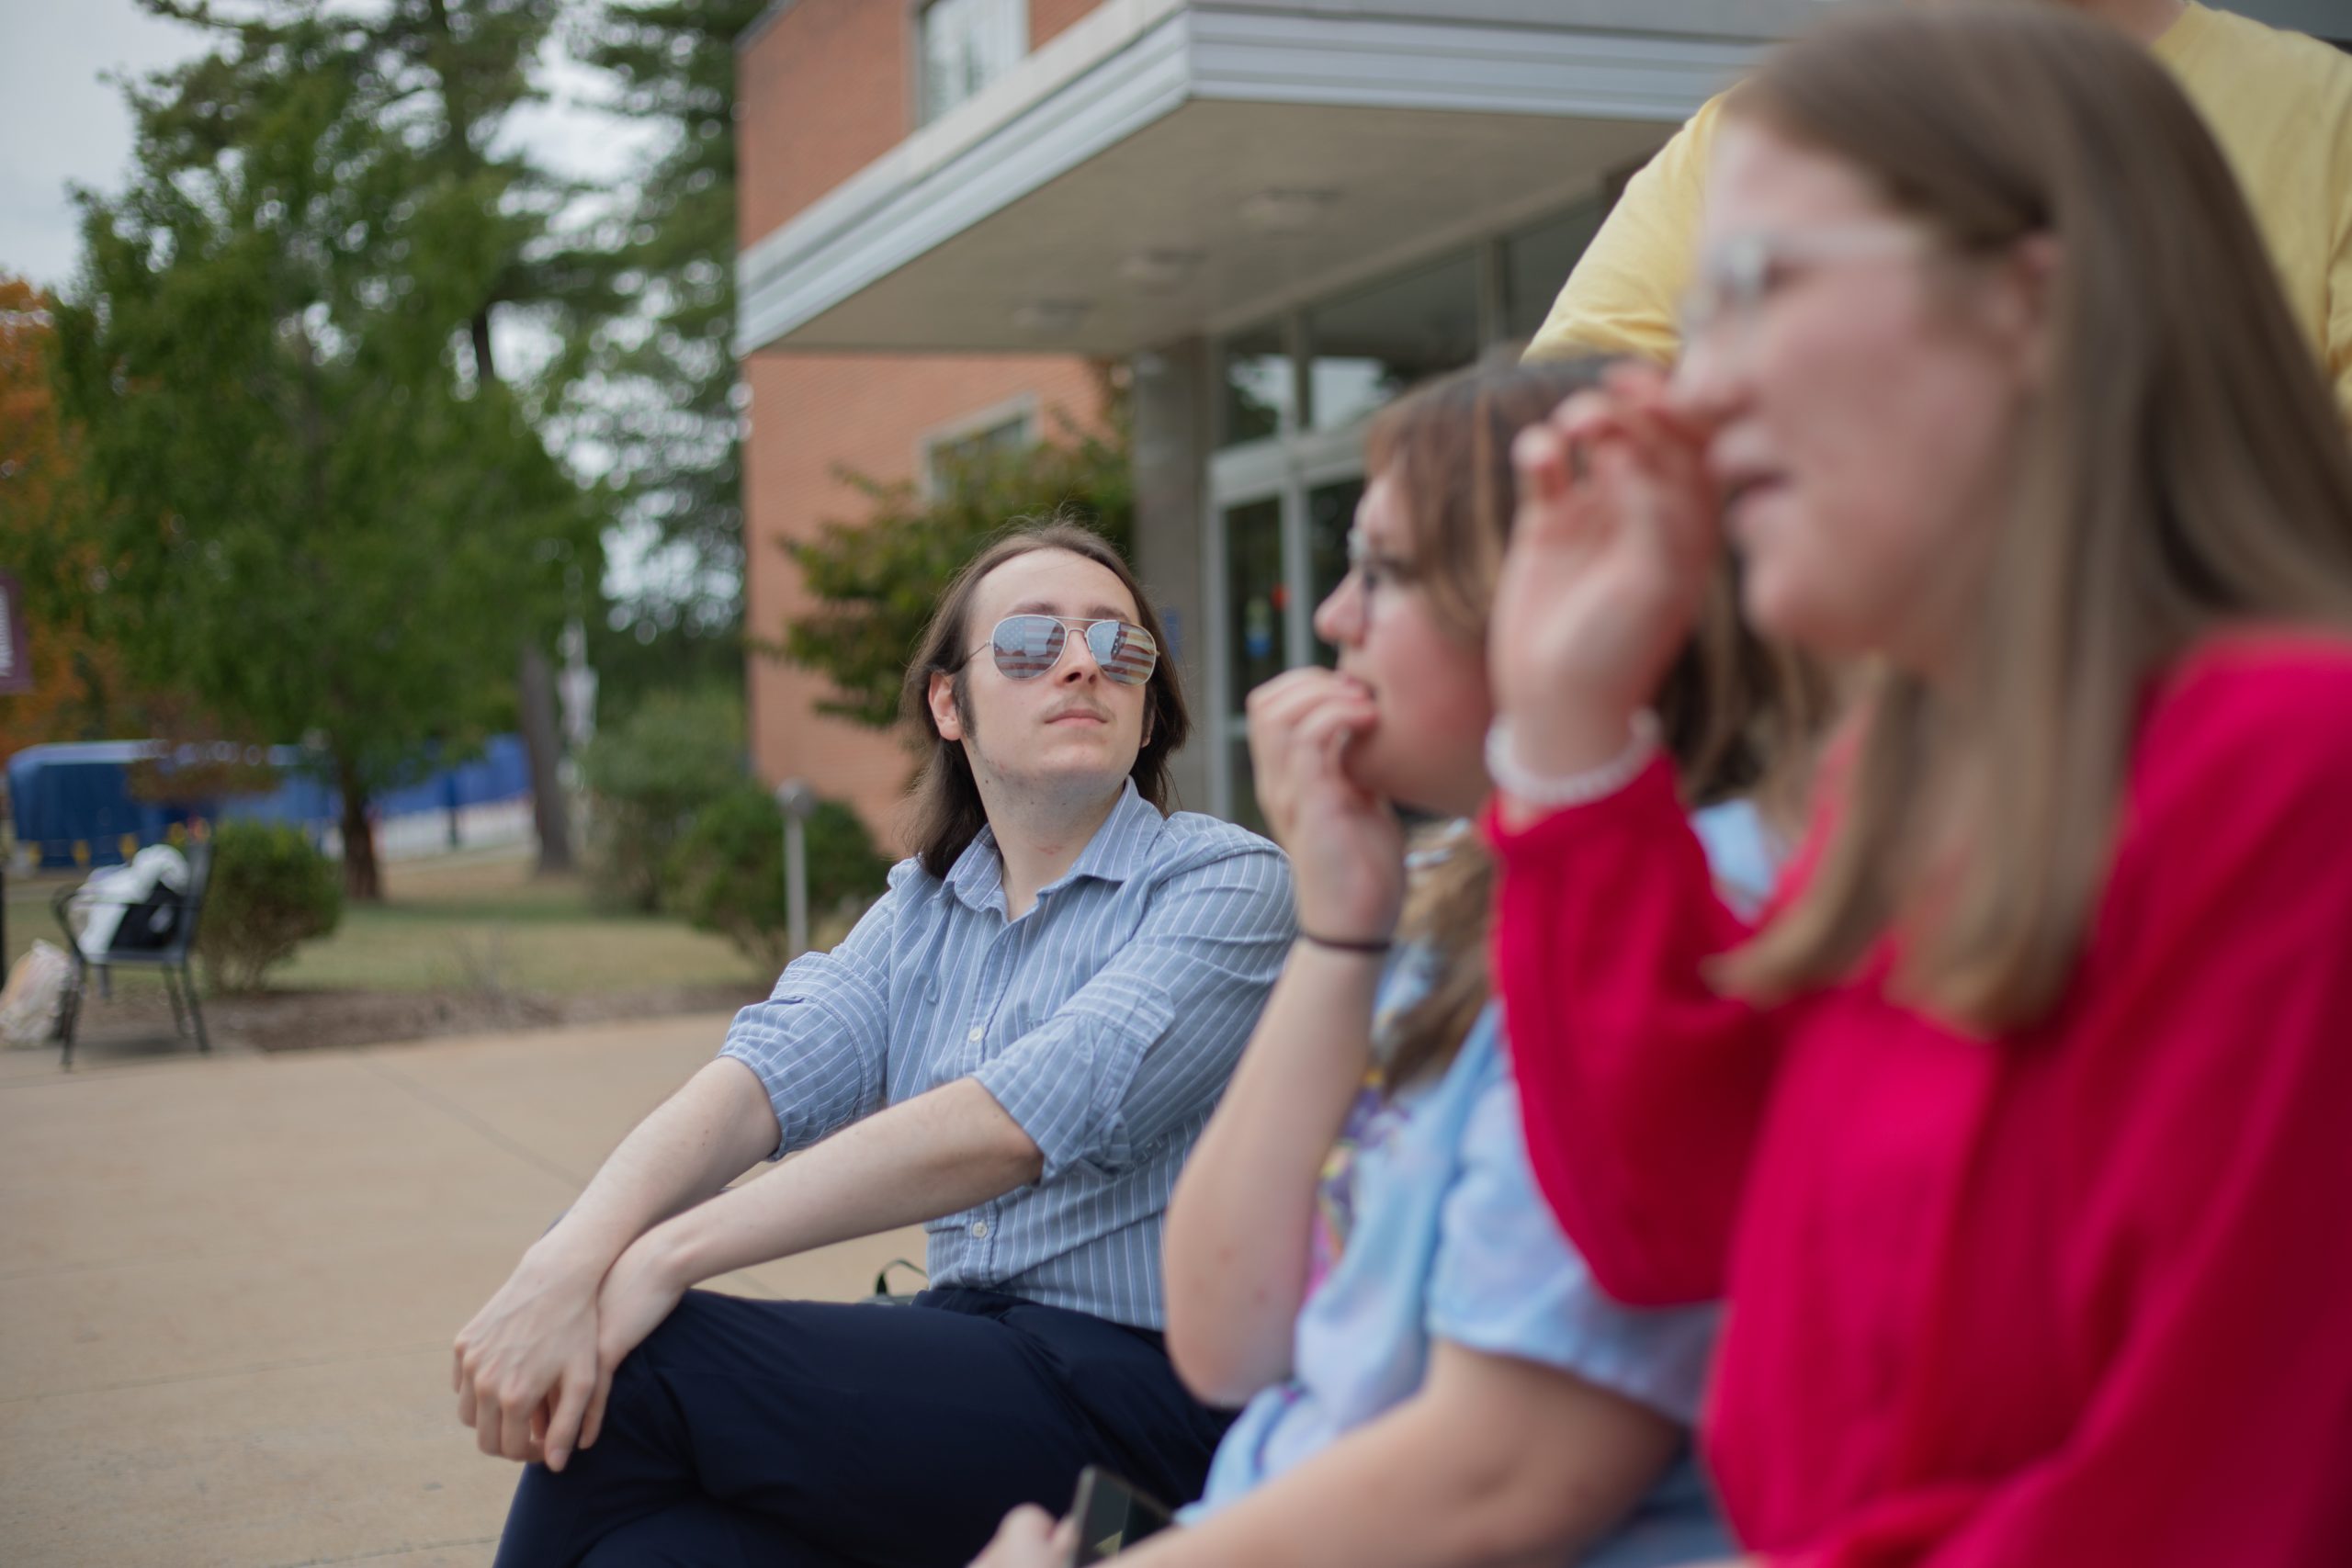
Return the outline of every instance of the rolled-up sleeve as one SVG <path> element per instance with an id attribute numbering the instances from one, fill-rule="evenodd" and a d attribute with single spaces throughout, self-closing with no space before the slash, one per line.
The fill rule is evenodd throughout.
<path id="1" fill-rule="evenodd" d="M 885 1101 L 888 964 L 904 895 L 901 887 L 912 862 L 894 870 L 889 891 L 868 910 L 841 944 L 829 952 L 806 953 L 786 965 L 768 999 L 743 1009 L 734 1019 L 720 1055 L 741 1060 L 759 1077 L 776 1117 L 780 1134 L 771 1160 L 808 1145 L 882 1106 Z"/>
<path id="2" fill-rule="evenodd" d="M 1114 1171 L 1210 1109 L 1223 1090 L 1283 964 L 1294 930 L 1289 871 L 1281 855 L 1270 847 L 1239 851 L 1169 874 L 1156 888 L 1136 932 L 1094 976 L 1042 1021 L 973 1073 L 1044 1155 L 1044 1180 L 1080 1163 Z"/>

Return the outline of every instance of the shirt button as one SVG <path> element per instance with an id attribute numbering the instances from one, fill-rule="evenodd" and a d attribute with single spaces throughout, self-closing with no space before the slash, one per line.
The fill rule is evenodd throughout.
<path id="1" fill-rule="evenodd" d="M 978 1043 L 983 1039 L 984 1032 L 983 1028 L 976 1026 L 968 1032 L 967 1040 L 971 1043 Z"/>
<path id="2" fill-rule="evenodd" d="M 989 1233 L 990 1228 L 987 1221 L 975 1221 L 969 1227 L 969 1233 L 975 1239 L 986 1239 Z"/>

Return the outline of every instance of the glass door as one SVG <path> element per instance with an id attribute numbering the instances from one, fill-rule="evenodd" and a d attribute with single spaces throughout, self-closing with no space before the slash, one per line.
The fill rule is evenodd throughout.
<path id="1" fill-rule="evenodd" d="M 1309 483 L 1306 491 L 1306 531 L 1310 584 L 1309 616 L 1337 587 L 1348 570 L 1347 540 L 1366 482 L 1360 469 Z M 1329 668 L 1336 663 L 1337 649 L 1318 637 L 1313 643 L 1313 659 Z"/>
<path id="2" fill-rule="evenodd" d="M 1264 827 L 1252 787 L 1244 705 L 1250 691 L 1284 670 L 1290 596 L 1283 564 L 1283 496 L 1278 494 L 1238 502 L 1222 510 L 1225 567 L 1222 598 L 1227 615 L 1223 644 L 1225 674 L 1216 692 L 1216 723 L 1226 741 L 1226 756 L 1216 770 L 1226 783 L 1221 814 L 1261 832 Z"/>
<path id="3" fill-rule="evenodd" d="M 1247 738 L 1246 702 L 1250 691 L 1285 670 L 1312 662 L 1332 663 L 1334 654 L 1312 634 L 1312 614 L 1346 570 L 1345 540 L 1363 486 L 1359 428 L 1259 441 L 1220 451 L 1211 459 L 1208 545 L 1211 621 L 1209 696 L 1214 707 L 1203 725 L 1209 745 L 1210 810 L 1261 831 Z"/>

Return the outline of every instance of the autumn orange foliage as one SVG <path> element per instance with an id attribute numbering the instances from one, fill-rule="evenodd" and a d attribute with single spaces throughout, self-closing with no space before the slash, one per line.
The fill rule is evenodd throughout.
<path id="1" fill-rule="evenodd" d="M 0 696 L 0 758 L 44 741 L 106 738 L 107 694 L 119 689 L 117 662 L 90 635 L 71 592 L 74 573 L 86 573 L 95 564 L 72 547 L 70 528 L 78 496 L 74 433 L 61 421 L 51 395 L 50 358 L 55 340 L 43 295 L 23 279 L 0 276 L 0 563 L 19 578 L 34 688 L 28 694 Z"/>

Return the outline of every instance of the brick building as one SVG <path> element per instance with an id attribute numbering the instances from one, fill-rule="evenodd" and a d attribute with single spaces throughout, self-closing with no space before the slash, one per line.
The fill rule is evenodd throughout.
<path id="1" fill-rule="evenodd" d="M 1069 355 L 752 352 L 744 360 L 755 434 L 745 455 L 748 620 L 756 636 L 773 637 L 806 601 L 778 541 L 809 536 L 823 521 L 856 519 L 866 504 L 837 474 L 843 467 L 886 480 L 918 479 L 934 444 L 1049 429 L 1054 410 L 1090 418 L 1097 398 L 1089 361 Z M 740 238 L 747 252 L 905 141 L 924 112 L 915 54 L 920 30 L 902 0 L 810 0 L 773 6 L 740 44 Z M 747 676 L 754 765 L 769 783 L 802 775 L 825 795 L 849 799 L 886 835 L 907 771 L 907 753 L 886 737 L 814 711 L 823 680 L 769 657 L 752 656 Z M 1091 0 L 1037 0 L 1026 6 L 1024 48 L 1043 43 L 1091 6 Z"/>
<path id="2" fill-rule="evenodd" d="M 862 509 L 834 467 L 912 478 L 938 443 L 1027 439 L 1062 408 L 1083 419 L 1094 392 L 1089 360 L 1124 361 L 1133 373 L 1140 571 L 1167 619 L 1198 723 L 1176 773 L 1183 805 L 1253 818 L 1240 703 L 1250 685 L 1318 655 L 1308 615 L 1343 568 L 1343 538 L 1361 484 L 1363 419 L 1395 389 L 1529 336 L 1628 173 L 1764 48 L 1817 15 L 1821 0 L 778 0 L 740 42 L 741 235 L 737 345 L 752 390 L 746 484 L 750 626 L 772 637 L 797 606 L 795 575 L 775 543 Z M 892 741 L 811 714 L 815 678 L 755 657 L 750 682 L 756 765 L 770 781 L 798 773 L 889 830 L 907 757 Z M 2344 0 L 2243 0 L 2233 8 L 2324 35 Z"/>

